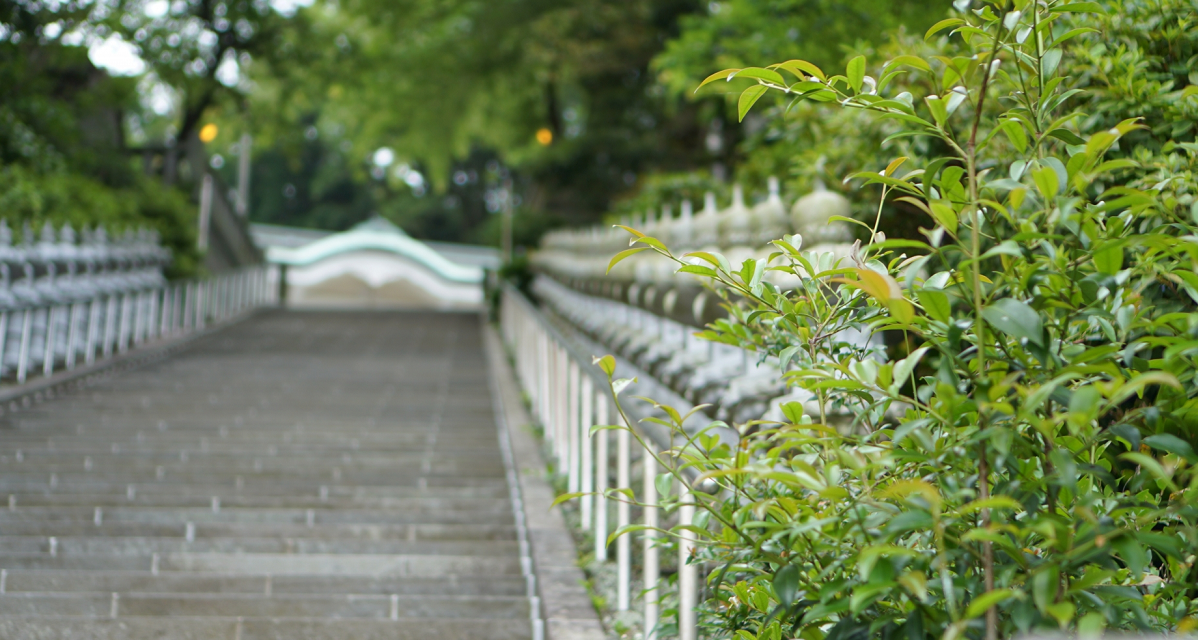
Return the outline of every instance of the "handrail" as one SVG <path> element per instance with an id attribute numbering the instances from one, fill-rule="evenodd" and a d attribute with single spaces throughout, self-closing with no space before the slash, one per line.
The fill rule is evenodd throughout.
<path id="1" fill-rule="evenodd" d="M 608 395 L 606 375 L 590 364 L 590 357 L 514 287 L 506 283 L 501 288 L 500 326 L 502 336 L 513 355 L 518 380 L 529 398 L 533 416 L 543 427 L 545 440 L 558 469 L 566 474 L 568 492 L 580 492 L 580 527 L 593 531 L 596 560 L 607 561 L 608 501 L 615 501 L 617 530 L 631 525 L 631 511 L 627 493 L 633 490 L 630 430 L 617 429 L 615 488 L 620 494 L 607 491 L 610 479 L 609 431 L 603 429 L 591 434 L 591 425 L 609 425 L 611 401 Z M 616 538 L 617 593 L 616 607 L 620 612 L 629 610 L 634 590 L 643 593 L 643 638 L 656 640 L 662 593 L 666 586 L 660 575 L 658 517 L 655 457 L 645 454 L 641 468 L 641 489 L 637 503 L 642 506 L 643 523 L 648 527 L 639 533 L 643 546 L 642 589 L 633 589 L 631 533 Z M 678 543 L 679 591 L 678 618 L 679 640 L 697 640 L 696 607 L 700 582 L 699 565 L 687 563 L 695 546 L 695 536 L 683 533 Z M 688 474 L 689 481 L 679 483 L 680 505 L 676 512 L 679 526 L 691 525 L 696 511 L 688 499 L 694 477 Z M 669 439 L 656 436 L 642 424 L 625 425 L 644 435 L 647 446 L 661 449 L 670 447 Z M 630 363 L 617 361 L 618 370 L 633 369 Z M 630 406 L 624 410 L 633 418 L 643 417 Z"/>
<path id="2" fill-rule="evenodd" d="M 555 342 L 563 347 L 572 361 L 579 363 L 581 372 L 588 376 L 596 387 L 606 393 L 608 382 L 606 375 L 598 367 L 591 364 L 593 357 L 600 355 L 612 355 L 617 363 L 617 370 L 629 374 L 616 377 L 636 377 L 639 384 L 650 387 L 647 395 L 672 403 L 684 413 L 691 408 L 690 403 L 664 384 L 659 383 L 637 366 L 618 354 L 600 353 L 589 354 L 583 349 L 579 338 L 567 335 L 521 292 L 509 283 L 502 283 L 503 291 L 514 303 L 519 305 L 546 330 Z M 634 426 L 646 437 L 652 440 L 660 448 L 667 449 L 674 446 L 664 428 L 657 425 L 642 423 L 643 418 L 665 415 L 644 403 L 628 403 L 622 405 L 626 413 L 634 419 Z M 697 420 L 705 425 L 710 422 L 710 417 L 700 410 L 697 414 Z"/>
<path id="3" fill-rule="evenodd" d="M 21 385 L 40 372 L 42 378 L 50 378 L 58 368 L 72 370 L 81 365 L 90 365 L 156 340 L 183 337 L 203 330 L 207 324 L 221 322 L 258 307 L 276 303 L 277 291 L 270 286 L 266 265 L 256 265 L 241 270 L 225 273 L 208 279 L 130 287 L 120 290 L 98 291 L 89 297 L 0 309 L 0 377 Z"/>

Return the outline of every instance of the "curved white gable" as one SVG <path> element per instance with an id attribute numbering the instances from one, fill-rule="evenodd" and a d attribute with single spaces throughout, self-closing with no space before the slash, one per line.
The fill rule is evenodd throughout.
<path id="1" fill-rule="evenodd" d="M 452 262 L 423 243 L 410 237 L 389 222 L 377 217 L 345 232 L 324 237 L 299 247 L 270 247 L 267 252 L 269 262 L 285 266 L 289 301 L 296 306 L 418 306 L 442 308 L 478 307 L 483 301 L 482 283 L 486 274 L 481 267 Z"/>

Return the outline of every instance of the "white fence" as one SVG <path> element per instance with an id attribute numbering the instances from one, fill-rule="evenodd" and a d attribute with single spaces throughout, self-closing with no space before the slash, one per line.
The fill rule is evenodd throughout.
<path id="1" fill-rule="evenodd" d="M 579 499 L 581 526 L 591 531 L 595 542 L 594 553 L 598 561 L 608 561 L 607 538 L 612 531 L 631 524 L 631 506 L 626 495 L 616 495 L 617 490 L 633 490 L 641 507 L 642 523 L 653 528 L 660 526 L 654 456 L 644 456 L 640 478 L 632 478 L 632 436 L 627 430 L 614 430 L 614 487 L 609 486 L 613 465 L 610 429 L 590 433 L 592 425 L 605 425 L 621 418 L 612 405 L 605 375 L 591 362 L 591 354 L 581 353 L 553 327 L 537 309 L 516 290 L 506 285 L 502 294 L 500 321 L 503 338 L 515 357 L 516 374 L 530 402 L 533 415 L 544 428 L 544 437 L 557 469 L 567 476 L 568 491 L 588 493 Z M 635 533 L 643 547 L 640 579 L 632 575 L 632 549 L 634 534 L 624 534 L 615 541 L 615 560 L 618 578 L 616 610 L 629 611 L 635 590 L 643 590 L 643 627 L 646 640 L 657 638 L 664 585 L 660 570 L 660 534 L 651 528 Z M 697 639 L 696 609 L 700 585 L 700 566 L 688 564 L 695 540 L 684 533 L 678 544 L 678 637 L 682 640 Z M 690 486 L 680 486 L 681 505 L 677 510 L 677 525 L 691 525 L 695 514 L 694 507 L 687 504 Z M 608 522 L 609 500 L 616 500 L 616 522 Z M 645 443 L 653 442 L 646 433 Z"/>
<path id="2" fill-rule="evenodd" d="M 276 289 L 269 285 L 266 266 L 255 266 L 206 279 L 176 283 L 155 283 L 114 290 L 95 289 L 90 295 L 68 297 L 64 300 L 22 305 L 0 311 L 0 375 L 22 385 L 33 375 L 52 376 L 57 369 L 71 370 L 80 365 L 88 365 L 150 342 L 181 337 L 203 330 L 207 324 L 229 319 L 256 307 L 276 303 Z"/>

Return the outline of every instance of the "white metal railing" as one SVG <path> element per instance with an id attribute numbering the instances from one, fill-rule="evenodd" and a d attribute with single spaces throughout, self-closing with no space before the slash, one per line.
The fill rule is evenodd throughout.
<path id="1" fill-rule="evenodd" d="M 567 476 L 568 491 L 593 494 L 580 499 L 580 524 L 594 536 L 596 560 L 607 561 L 608 501 L 615 499 L 616 530 L 631 524 L 631 506 L 626 498 L 617 498 L 612 490 L 633 491 L 631 434 L 623 429 L 615 431 L 615 487 L 608 487 L 613 467 L 609 448 L 611 431 L 601 430 L 591 435 L 591 426 L 610 424 L 609 419 L 620 419 L 610 400 L 605 374 L 592 364 L 589 355 L 578 352 L 523 295 L 506 285 L 501 296 L 500 325 L 504 340 L 513 353 L 517 377 L 529 399 L 535 419 L 542 425 L 546 442 L 557 468 Z M 642 571 L 644 639 L 657 639 L 660 620 L 660 600 L 665 587 L 660 574 L 660 553 L 658 496 L 655 484 L 656 472 L 654 456 L 644 455 L 637 503 L 641 505 L 642 522 L 650 528 L 639 533 L 643 546 Z M 699 565 L 687 564 L 694 546 L 694 536 L 683 534 L 678 543 L 678 639 L 697 640 L 696 610 L 700 584 Z M 616 539 L 617 611 L 629 611 L 635 582 L 632 573 L 632 534 L 625 534 Z M 690 486 L 680 486 L 681 505 L 677 510 L 677 525 L 684 526 L 693 523 L 694 507 L 687 505 Z M 644 437 L 644 441 L 652 446 L 652 438 Z"/>
<path id="2" fill-rule="evenodd" d="M 159 339 L 178 338 L 203 330 L 208 324 L 224 321 L 257 307 L 276 303 L 277 292 L 268 282 L 266 265 L 258 265 L 205 279 L 174 283 L 164 283 L 116 291 L 97 291 L 91 296 L 64 302 L 37 304 L 0 310 L 0 377 L 20 385 L 36 374 L 49 377 L 59 369 L 72 370 L 81 364 L 88 365 Z"/>

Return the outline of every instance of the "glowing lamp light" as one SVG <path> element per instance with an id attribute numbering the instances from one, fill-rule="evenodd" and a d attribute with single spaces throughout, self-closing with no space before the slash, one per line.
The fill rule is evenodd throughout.
<path id="1" fill-rule="evenodd" d="M 202 127 L 199 133 L 200 140 L 204 143 L 210 143 L 215 139 L 218 133 L 218 126 L 210 122 Z"/>
<path id="2" fill-rule="evenodd" d="M 540 128 L 535 135 L 537 142 L 543 146 L 547 146 L 553 142 L 553 134 L 551 130 L 547 128 Z"/>

